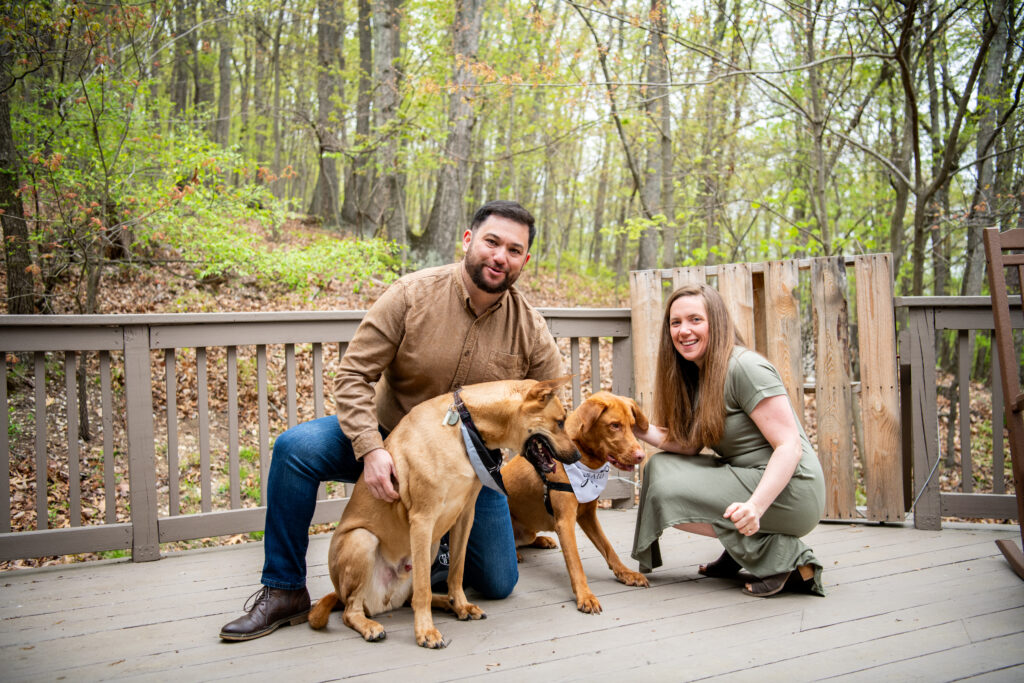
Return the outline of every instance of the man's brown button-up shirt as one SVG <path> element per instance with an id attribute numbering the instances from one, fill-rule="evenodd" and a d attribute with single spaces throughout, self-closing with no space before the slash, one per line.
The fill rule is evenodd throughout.
<path id="1" fill-rule="evenodd" d="M 542 316 L 512 287 L 492 306 L 477 318 L 472 309 L 462 275 L 463 263 L 425 269 L 400 278 L 375 302 L 362 321 L 341 362 L 334 391 L 341 430 L 351 439 L 357 459 L 383 444 L 377 425 L 391 430 L 416 404 L 465 385 L 494 380 L 521 379 L 550 379 L 564 375 L 561 356 Z"/>

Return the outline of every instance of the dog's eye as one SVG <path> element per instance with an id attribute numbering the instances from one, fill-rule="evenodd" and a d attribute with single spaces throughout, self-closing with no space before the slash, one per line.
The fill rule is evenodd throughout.
<path id="1" fill-rule="evenodd" d="M 559 428 L 564 430 L 564 420 L 558 420 L 557 425 Z"/>
<path id="2" fill-rule="evenodd" d="M 609 427 L 613 430 L 618 431 L 622 429 L 622 424 L 618 422 L 614 422 L 609 424 Z"/>

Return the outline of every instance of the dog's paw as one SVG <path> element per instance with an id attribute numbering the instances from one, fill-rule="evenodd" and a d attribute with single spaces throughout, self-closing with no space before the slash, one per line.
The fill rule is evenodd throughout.
<path id="1" fill-rule="evenodd" d="M 479 620 L 487 618 L 486 613 L 480 608 L 474 604 L 470 603 L 467 603 L 463 610 L 454 609 L 459 620 L 463 621 L 472 620 Z"/>
<path id="2" fill-rule="evenodd" d="M 634 571 L 628 570 L 623 570 L 616 573 L 616 577 L 619 581 L 628 586 L 649 587 L 649 581 L 644 575 Z"/>
<path id="3" fill-rule="evenodd" d="M 557 543 L 551 537 L 538 535 L 530 545 L 531 547 L 545 549 L 554 549 L 558 547 Z"/>
<path id="4" fill-rule="evenodd" d="M 378 642 L 386 639 L 386 632 L 380 624 L 376 624 L 360 632 L 362 636 L 367 642 Z"/>
<path id="5" fill-rule="evenodd" d="M 418 633 L 416 637 L 417 644 L 424 648 L 435 649 L 441 649 L 446 647 L 448 643 L 444 639 L 440 632 L 436 628 L 432 628 L 422 633 Z"/>
<path id="6" fill-rule="evenodd" d="M 602 609 L 598 600 L 592 593 L 584 596 L 577 600 L 577 606 L 579 611 L 590 614 L 601 614 Z"/>

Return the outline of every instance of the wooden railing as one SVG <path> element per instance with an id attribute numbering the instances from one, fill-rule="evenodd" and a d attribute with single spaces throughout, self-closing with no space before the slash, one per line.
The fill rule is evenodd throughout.
<path id="1" fill-rule="evenodd" d="M 266 313 L 76 316 L 0 316 L 0 451 L 4 456 L 0 485 L 10 513 L 0 514 L 0 560 L 130 549 L 135 561 L 158 559 L 162 543 L 263 530 L 266 480 L 273 436 L 296 423 L 334 412 L 326 379 L 357 328 L 363 312 Z M 572 400 L 576 406 L 587 393 L 602 389 L 632 395 L 632 355 L 628 309 L 550 309 L 542 311 L 573 373 Z M 346 501 L 346 490 L 322 488 L 313 523 L 336 522 Z M 630 482 L 615 481 L 605 496 L 629 506 L 635 490 Z M 82 498 L 90 485 L 103 489 L 97 501 Z M 258 480 L 260 490 L 242 494 Z M 82 482 L 82 478 L 101 475 L 102 480 Z M 34 507 L 16 504 L 34 498 Z"/>
<path id="2" fill-rule="evenodd" d="M 915 527 L 925 529 L 940 529 L 942 516 L 1002 520 L 1015 519 L 1017 514 L 1014 495 L 1006 493 L 1006 480 L 1008 448 L 1004 448 L 1003 411 L 997 354 L 992 354 L 986 386 L 991 392 L 991 439 L 985 438 L 985 448 L 976 447 L 980 439 L 972 438 L 972 425 L 969 387 L 973 356 L 969 351 L 972 334 L 990 334 L 994 327 L 990 297 L 902 297 L 895 300 L 897 312 L 906 319 L 906 328 L 900 335 L 899 351 L 902 385 L 904 452 L 913 473 L 913 487 L 908 493 L 907 505 L 913 508 Z M 938 342 L 948 330 L 954 338 L 958 360 L 953 380 L 959 390 L 944 415 L 938 410 L 939 382 L 936 354 Z M 975 491 L 975 472 L 984 465 L 991 468 L 992 491 Z M 940 491 L 940 477 L 953 473 L 960 482 L 959 491 Z M 1024 318 L 1017 303 L 1010 319 L 1014 328 L 1024 328 Z M 955 437 L 959 437 L 959 464 L 951 451 Z M 940 420 L 943 416 L 947 437 L 940 440 Z M 950 419 L 955 412 L 957 420 Z"/>
<path id="3" fill-rule="evenodd" d="M 263 489 L 273 438 L 289 425 L 334 412 L 328 384 L 333 367 L 361 320 L 362 312 L 297 312 L 283 313 L 81 316 L 0 316 L 0 400 L 0 454 L 5 454 L 0 483 L 9 513 L 0 515 L 0 560 L 129 549 L 136 560 L 158 559 L 161 543 L 260 531 L 264 524 Z M 965 457 L 959 465 L 960 491 L 940 492 L 939 479 L 948 456 L 938 435 L 940 419 L 935 342 L 948 329 L 961 349 L 957 377 L 963 387 L 972 370 L 966 350 L 971 333 L 993 329 L 989 298 L 927 298 L 896 298 L 895 313 L 901 324 L 899 351 L 903 475 L 876 494 L 913 513 L 916 527 L 939 528 L 943 517 L 1014 519 L 1014 503 L 1004 484 L 1006 468 L 1001 429 L 992 429 L 991 452 L 972 437 L 969 398 L 963 390 L 957 399 L 959 419 L 948 427 L 957 431 Z M 577 406 L 585 394 L 603 388 L 642 399 L 644 388 L 634 381 L 632 324 L 647 345 L 657 324 L 634 319 L 630 309 L 547 309 L 544 314 L 573 374 L 572 403 Z M 811 314 L 777 313 L 795 293 L 797 272 L 816 278 L 857 262 L 849 258 L 846 263 L 795 263 L 779 276 L 778 265 L 753 264 L 751 312 L 757 349 L 783 340 L 794 358 L 808 357 L 799 351 L 801 314 L 806 330 Z M 872 339 L 864 337 L 866 304 L 861 303 L 858 328 L 860 377 L 849 377 L 853 416 L 865 401 L 864 366 L 878 359 L 883 366 L 892 361 L 869 350 Z M 347 499 L 343 486 L 323 488 L 314 523 L 335 522 Z M 821 391 L 821 372 L 812 382 L 799 362 L 785 364 L 804 384 L 796 389 L 800 401 Z M 633 486 L 621 481 L 610 484 L 607 497 L 628 505 L 633 500 Z M 992 470 L 993 491 L 979 492 L 972 481 L 983 463 Z M 827 321 L 845 306 L 845 299 L 820 303 L 819 318 Z M 875 519 L 885 512 L 858 504 L 857 517 Z M 998 393 L 992 399 L 992 424 L 1003 424 Z M 98 503 L 83 496 L 92 486 L 103 492 Z M 704 277 L 721 278 L 717 269 L 707 269 Z M 1016 313 L 1013 326 L 1024 329 L 1024 320 Z"/>

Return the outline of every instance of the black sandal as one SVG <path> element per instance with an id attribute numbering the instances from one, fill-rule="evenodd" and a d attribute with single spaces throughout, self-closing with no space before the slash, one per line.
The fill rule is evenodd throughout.
<path id="1" fill-rule="evenodd" d="M 809 592 L 814 580 L 814 568 L 810 565 L 803 565 L 794 570 L 778 574 L 762 579 L 752 577 L 752 580 L 747 582 L 743 589 L 744 594 L 756 597 L 769 597 L 778 594 L 790 583 L 794 584 L 794 588 L 798 588 L 805 592 Z"/>
<path id="2" fill-rule="evenodd" d="M 785 586 L 792 572 L 785 572 L 762 579 L 755 579 L 747 583 L 742 591 L 744 594 L 756 597 L 769 597 L 778 594 Z"/>
<path id="3" fill-rule="evenodd" d="M 721 556 L 716 560 L 705 565 L 700 565 L 698 569 L 698 573 L 705 576 L 716 578 L 735 578 L 741 569 L 741 565 L 732 557 L 727 550 L 724 550 Z"/>

